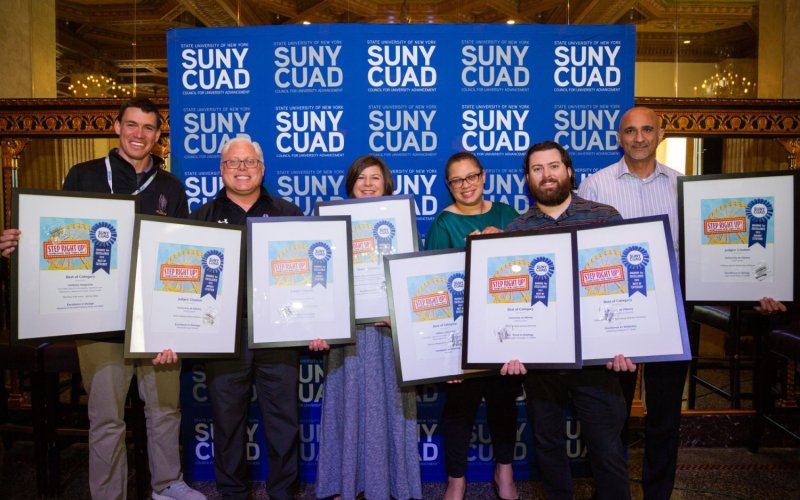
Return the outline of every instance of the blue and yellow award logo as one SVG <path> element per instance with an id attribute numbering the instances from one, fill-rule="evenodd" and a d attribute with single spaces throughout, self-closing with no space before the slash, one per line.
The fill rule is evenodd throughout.
<path id="1" fill-rule="evenodd" d="M 171 243 L 160 243 L 157 254 L 158 272 L 156 283 L 156 291 L 192 294 L 203 296 L 209 295 L 213 298 L 217 297 L 222 278 L 222 274 L 224 266 L 224 249 L 220 248 L 191 246 Z"/>
<path id="2" fill-rule="evenodd" d="M 42 244 L 42 252 L 40 256 L 40 270 L 71 270 L 90 269 L 92 273 L 99 271 L 110 273 L 111 269 L 116 269 L 116 248 L 115 244 L 117 239 L 116 220 L 78 219 L 43 217 L 40 221 L 40 240 Z"/>
<path id="3" fill-rule="evenodd" d="M 581 297 L 592 296 L 605 296 L 619 294 L 626 294 L 630 296 L 637 292 L 646 297 L 648 290 L 653 290 L 653 282 L 649 251 L 646 243 L 635 244 L 579 250 L 579 274 L 581 289 Z"/>
<path id="4" fill-rule="evenodd" d="M 488 262 L 488 276 L 487 303 L 527 303 L 532 306 L 537 303 L 547 306 L 550 301 L 555 300 L 555 288 L 550 286 L 551 280 L 555 273 L 555 254 L 546 254 L 545 255 L 498 257 L 491 257 Z"/>
<path id="5" fill-rule="evenodd" d="M 326 287 L 332 280 L 332 268 L 327 264 L 332 256 L 331 241 L 311 240 L 309 241 L 269 241 L 268 251 L 270 279 L 270 286 L 296 286 L 307 285 L 314 286 L 319 285 Z"/>
<path id="6" fill-rule="evenodd" d="M 709 199 L 701 201 L 701 214 L 703 222 L 701 244 L 706 245 L 745 245 L 749 247 L 757 245 L 764 247 L 774 241 L 774 227 L 769 222 L 774 216 L 774 197 L 761 197 L 759 198 L 737 198 Z"/>
<path id="7" fill-rule="evenodd" d="M 454 317 L 454 297 L 450 290 L 451 286 L 461 298 L 459 308 L 454 319 L 463 314 L 463 294 L 464 286 L 463 273 L 438 273 L 429 275 L 415 276 L 407 278 L 408 291 L 412 294 L 410 300 L 412 321 L 416 322 L 441 320 Z"/>
<path id="8" fill-rule="evenodd" d="M 394 254 L 397 250 L 397 240 L 395 236 L 396 232 L 394 219 L 378 219 L 372 220 L 353 221 L 352 229 L 352 243 L 353 265 L 377 264 L 380 256 Z"/>

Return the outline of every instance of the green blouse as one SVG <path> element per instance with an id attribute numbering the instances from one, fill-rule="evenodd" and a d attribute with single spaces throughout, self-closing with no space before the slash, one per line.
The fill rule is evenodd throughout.
<path id="1" fill-rule="evenodd" d="M 485 227 L 493 226 L 502 230 L 514 219 L 519 215 L 513 207 L 499 202 L 493 202 L 490 210 L 483 214 L 463 215 L 444 210 L 433 221 L 427 234 L 425 244 L 426 250 L 434 250 L 456 248 L 465 248 L 466 236 L 475 231 L 482 231 Z"/>

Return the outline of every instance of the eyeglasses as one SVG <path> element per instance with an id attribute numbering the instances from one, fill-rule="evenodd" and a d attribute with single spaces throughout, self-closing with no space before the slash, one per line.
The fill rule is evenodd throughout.
<path id="1" fill-rule="evenodd" d="M 220 163 L 228 169 L 233 170 L 238 169 L 241 164 L 244 164 L 247 169 L 255 168 L 262 163 L 259 159 L 249 158 L 244 160 L 237 159 L 225 160 Z"/>
<path id="2" fill-rule="evenodd" d="M 465 184 L 473 184 L 482 176 L 483 172 L 479 171 L 468 175 L 463 178 L 454 178 L 447 181 L 447 183 L 450 187 L 457 188 L 461 188 Z"/>

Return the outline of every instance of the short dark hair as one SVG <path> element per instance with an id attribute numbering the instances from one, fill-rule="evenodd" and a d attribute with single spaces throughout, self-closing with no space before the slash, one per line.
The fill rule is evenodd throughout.
<path id="1" fill-rule="evenodd" d="M 472 153 L 463 151 L 454 154 L 448 158 L 446 163 L 445 174 L 445 180 L 447 181 L 449 178 L 449 172 L 450 168 L 454 163 L 462 161 L 470 161 L 482 172 L 485 170 L 483 166 L 480 162 L 478 158 Z"/>
<path id="2" fill-rule="evenodd" d="M 160 130 L 162 123 L 162 118 L 156 105 L 150 99 L 141 97 L 135 97 L 124 102 L 120 107 L 119 112 L 116 118 L 116 121 L 121 123 L 125 111 L 129 108 L 137 108 L 146 113 L 153 113 L 156 115 L 157 127 Z"/>
<path id="3" fill-rule="evenodd" d="M 373 155 L 365 155 L 358 158 L 352 163 L 347 171 L 345 185 L 348 197 L 352 196 L 353 188 L 360 174 L 367 168 L 374 166 L 379 167 L 384 177 L 384 184 L 383 195 L 391 195 L 394 189 L 393 180 L 388 167 L 384 161 L 378 157 Z"/>
<path id="4" fill-rule="evenodd" d="M 524 157 L 523 170 L 524 175 L 527 176 L 529 172 L 528 165 L 529 160 L 532 155 L 537 152 L 549 150 L 557 150 L 560 155 L 562 163 L 571 171 L 571 180 L 572 190 L 577 188 L 574 169 L 572 160 L 569 154 L 562 145 L 556 142 L 548 140 L 545 141 L 535 144 L 528 149 Z"/>

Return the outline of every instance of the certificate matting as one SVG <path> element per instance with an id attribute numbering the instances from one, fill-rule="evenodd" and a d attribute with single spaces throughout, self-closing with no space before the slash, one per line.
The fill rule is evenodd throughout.
<path id="1" fill-rule="evenodd" d="M 460 249 L 423 252 L 388 256 L 384 259 L 387 279 L 394 351 L 399 385 L 406 386 L 465 378 L 492 373 L 484 370 L 471 370 L 465 371 L 461 368 L 462 356 L 462 339 L 465 285 L 465 251 Z"/>
<path id="2" fill-rule="evenodd" d="M 324 217 L 273 217 L 248 219 L 248 262 L 249 344 L 250 348 L 304 346 L 319 337 L 331 344 L 354 343 L 355 320 L 354 315 L 350 216 L 328 216 Z"/>
<path id="3" fill-rule="evenodd" d="M 468 368 L 498 368 L 512 359 L 518 359 L 529 368 L 577 368 L 581 366 L 580 348 L 573 274 L 573 246 L 571 233 L 562 231 L 538 231 L 469 236 L 467 240 L 467 286 L 464 334 L 463 367 Z"/>
<path id="4" fill-rule="evenodd" d="M 125 356 L 132 358 L 150 357 L 168 348 L 183 356 L 196 357 L 229 357 L 239 355 L 238 332 L 242 304 L 239 297 L 243 268 L 244 228 L 238 226 L 153 216 L 137 215 L 136 222 L 134 261 L 131 270 L 131 290 L 128 303 L 128 318 L 125 340 Z"/>
<path id="5" fill-rule="evenodd" d="M 351 215 L 352 227 L 353 274 L 355 311 L 356 323 L 367 324 L 390 320 L 383 261 L 383 256 L 418 251 L 418 242 L 414 201 L 412 195 L 402 195 L 360 199 L 338 200 L 318 203 L 315 207 L 315 215 Z"/>
<path id="6" fill-rule="evenodd" d="M 604 364 L 618 354 L 622 354 L 636 362 L 691 360 L 682 298 L 677 276 L 677 267 L 666 214 L 605 224 L 596 227 L 576 230 L 577 246 L 578 290 L 580 305 L 582 357 L 586 365 Z"/>
<path id="7" fill-rule="evenodd" d="M 13 227 L 20 229 L 21 235 L 17 250 L 12 253 L 12 318 L 12 331 L 16 340 L 40 340 L 46 338 L 93 337 L 97 338 L 120 335 L 125 326 L 132 239 L 138 200 L 133 196 L 38 190 L 14 190 L 12 200 Z"/>
<path id="8" fill-rule="evenodd" d="M 796 172 L 779 171 L 745 174 L 733 174 L 685 177 L 678 178 L 681 258 L 681 278 L 687 302 L 713 303 L 756 302 L 766 296 L 783 301 L 793 301 L 798 293 L 795 275 L 798 264 L 795 246 L 796 239 L 795 226 L 799 211 L 796 194 L 800 178 Z"/>

